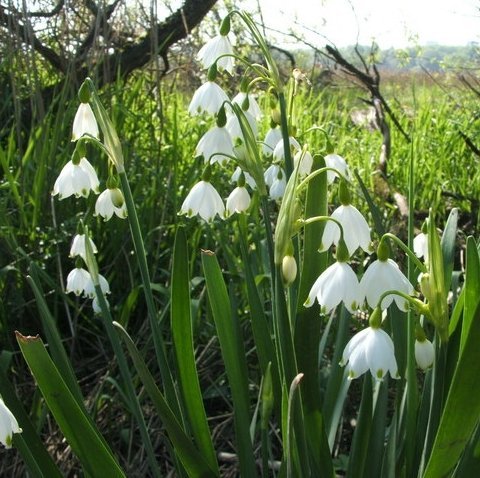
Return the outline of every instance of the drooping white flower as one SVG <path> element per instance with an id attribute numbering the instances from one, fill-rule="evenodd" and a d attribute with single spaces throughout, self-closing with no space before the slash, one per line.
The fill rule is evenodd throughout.
<path id="1" fill-rule="evenodd" d="M 425 370 L 431 367 L 433 364 L 435 356 L 435 351 L 432 343 L 427 339 L 420 341 L 417 339 L 414 346 L 415 357 L 417 364 L 421 369 Z"/>
<path id="2" fill-rule="evenodd" d="M 347 163 L 343 157 L 336 154 L 329 154 L 324 157 L 326 166 L 338 170 L 346 179 L 350 179 L 350 174 Z M 327 181 L 330 185 L 338 175 L 335 171 L 327 171 Z"/>
<path id="3" fill-rule="evenodd" d="M 209 162 L 212 164 L 216 162 L 223 163 L 231 159 L 227 156 L 234 156 L 233 144 L 232 139 L 228 131 L 225 127 L 221 127 L 215 126 L 204 134 L 197 145 L 195 153 L 198 156 L 203 155 L 205 162 Z"/>
<path id="4" fill-rule="evenodd" d="M 269 189 L 269 195 L 272 200 L 277 200 L 282 198 L 285 192 L 286 186 L 286 176 L 282 169 L 273 181 Z"/>
<path id="5" fill-rule="evenodd" d="M 413 295 L 414 289 L 412 285 L 401 271 L 398 266 L 391 258 L 384 261 L 376 259 L 368 268 L 364 274 L 360 282 L 360 286 L 362 293 L 366 298 L 368 305 L 373 308 L 377 306 L 380 296 L 387 291 L 394 290 L 401 292 L 408 295 Z M 394 299 L 399 310 L 407 311 L 408 307 L 408 301 L 402 297 L 394 294 L 390 294 L 383 299 L 380 305 L 382 310 L 388 308 Z"/>
<path id="6" fill-rule="evenodd" d="M 247 172 L 243 171 L 240 167 L 237 167 L 231 177 L 231 182 L 236 183 L 237 183 L 242 173 L 244 174 L 245 182 L 251 187 L 249 188 L 255 189 L 256 185 L 255 181 L 251 175 Z"/>
<path id="7" fill-rule="evenodd" d="M 273 156 L 274 160 L 278 161 L 282 161 L 285 159 L 285 155 L 283 138 L 277 142 L 273 151 Z M 294 155 L 297 151 L 301 150 L 301 147 L 297 140 L 293 137 L 289 137 L 289 142 L 291 151 Z"/>
<path id="8" fill-rule="evenodd" d="M 375 380 L 382 380 L 386 373 L 390 371 L 390 376 L 395 379 L 399 378 L 397 365 L 394 353 L 394 345 L 392 340 L 388 334 L 380 328 L 368 327 L 355 335 L 347 344 L 344 350 L 340 366 L 346 366 L 349 380 L 359 377 L 369 369 Z"/>
<path id="9" fill-rule="evenodd" d="M 108 188 L 102 192 L 97 199 L 95 206 L 95 216 L 99 216 L 103 217 L 105 221 L 109 220 L 113 216 L 114 212 L 119 218 L 123 219 L 127 217 L 127 210 L 123 195 L 120 189 L 116 188 Z"/>
<path id="10" fill-rule="evenodd" d="M 229 100 L 227 95 L 219 85 L 212 81 L 208 81 L 195 91 L 187 112 L 193 116 L 203 112 L 206 112 L 212 115 L 217 114 L 224 102 Z"/>
<path id="11" fill-rule="evenodd" d="M 241 107 L 243 107 L 243 104 L 248 96 L 248 100 L 249 106 L 247 110 L 246 110 L 251 116 L 257 120 L 261 118 L 261 110 L 255 98 L 252 94 L 248 94 L 244 92 L 240 92 L 232 99 L 232 103 L 236 103 Z"/>
<path id="12" fill-rule="evenodd" d="M 309 151 L 298 151 L 294 157 L 294 167 L 298 167 L 298 173 L 300 177 L 307 176 L 311 171 L 313 164 L 313 158 Z"/>
<path id="13" fill-rule="evenodd" d="M 72 141 L 76 141 L 80 138 L 85 135 L 90 135 L 98 139 L 99 133 L 98 126 L 93 112 L 89 104 L 90 103 L 80 103 L 75 116 L 74 119 L 72 131 Z"/>
<path id="14" fill-rule="evenodd" d="M 262 150 L 265 155 L 272 155 L 276 145 L 282 140 L 282 135 L 281 131 L 279 127 L 270 128 L 267 132 L 264 140 L 262 146 Z"/>
<path id="15" fill-rule="evenodd" d="M 246 211 L 250 205 L 250 196 L 247 190 L 244 186 L 237 186 L 230 194 L 227 199 L 226 204 L 226 215 L 229 216 L 234 213 L 240 213 Z"/>
<path id="16" fill-rule="evenodd" d="M 206 221 L 212 221 L 217 214 L 222 218 L 225 216 L 225 206 L 219 194 L 209 181 L 202 180 L 195 184 L 182 204 L 180 214 L 185 214 L 189 217 L 196 215 L 198 215 Z"/>
<path id="17" fill-rule="evenodd" d="M 58 194 L 60 200 L 64 199 L 72 195 L 79 196 L 88 197 L 90 190 L 98 194 L 99 182 L 96 172 L 87 159 L 83 157 L 80 160 L 78 164 L 76 164 L 71 160 L 65 165 L 56 180 L 52 193 L 53 197 Z"/>
<path id="18" fill-rule="evenodd" d="M 415 255 L 419 258 L 424 258 L 425 262 L 428 262 L 428 235 L 422 232 L 416 236 L 413 240 L 413 247 Z"/>
<path id="19" fill-rule="evenodd" d="M 225 70 L 232 75 L 234 66 L 233 50 L 231 42 L 227 35 L 217 35 L 209 40 L 199 51 L 197 55 L 197 60 L 201 62 L 203 67 L 207 69 L 214 64 L 217 59 L 221 57 L 216 63 L 219 70 Z M 229 56 L 221 56 L 223 55 L 227 55 Z"/>
<path id="20" fill-rule="evenodd" d="M 96 296 L 95 287 L 93 281 L 93 280 L 90 275 L 90 278 L 87 282 L 85 286 L 84 291 L 85 296 L 94 299 Z M 110 289 L 109 284 L 105 277 L 100 274 L 98 274 L 99 284 L 102 291 L 104 295 L 110 293 Z"/>
<path id="21" fill-rule="evenodd" d="M 265 184 L 270 187 L 277 178 L 279 174 L 285 175 L 284 171 L 283 170 L 278 164 L 275 163 L 270 165 L 267 169 L 264 174 Z"/>
<path id="22" fill-rule="evenodd" d="M 23 431 L 19 426 L 17 421 L 15 417 L 8 407 L 5 404 L 2 398 L 0 396 L 0 441 L 7 449 L 11 448 L 12 444 L 12 435 L 15 433 L 20 433 Z"/>
<path id="23" fill-rule="evenodd" d="M 310 291 L 307 299 L 304 304 L 307 307 L 312 306 L 316 298 L 321 308 L 322 313 L 327 314 L 337 306 L 342 300 L 347 308 L 352 314 L 363 302 L 363 298 L 357 277 L 351 267 L 345 262 L 336 262 L 330 266 L 317 278 Z"/>
<path id="24" fill-rule="evenodd" d="M 234 114 L 230 114 L 226 124 L 226 128 L 234 142 L 239 137 L 244 143 L 244 136 L 240 124 L 238 117 Z M 247 111 L 243 112 L 249 124 L 255 139 L 258 135 L 258 128 L 257 123 L 254 117 Z"/>
<path id="25" fill-rule="evenodd" d="M 80 267 L 77 267 L 68 274 L 67 279 L 66 292 L 68 293 L 72 292 L 76 295 L 79 296 L 84 293 L 88 283 L 92 281 L 91 277 L 88 271 Z"/>
<path id="26" fill-rule="evenodd" d="M 332 213 L 331 217 L 339 222 L 342 226 L 344 235 L 344 239 L 351 257 L 359 246 L 367 253 L 371 253 L 371 241 L 369 225 L 361 213 L 353 205 L 341 205 Z M 328 220 L 325 226 L 320 247 L 321 250 L 327 250 L 331 244 L 337 245 L 341 234 L 339 226 L 333 221 Z"/>
<path id="27" fill-rule="evenodd" d="M 69 255 L 72 257 L 80 256 L 86 263 L 86 243 L 85 245 L 86 238 L 86 234 L 76 234 L 72 242 Z M 97 248 L 92 239 L 89 237 L 89 241 L 94 254 L 98 252 Z"/>

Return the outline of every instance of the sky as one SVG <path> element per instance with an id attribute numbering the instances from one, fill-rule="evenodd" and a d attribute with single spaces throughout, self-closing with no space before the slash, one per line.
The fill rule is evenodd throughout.
<path id="1" fill-rule="evenodd" d="M 263 14 L 264 23 L 271 28 L 282 31 L 287 31 L 292 27 L 304 33 L 307 39 L 321 45 L 330 42 L 339 47 L 355 44 L 369 45 L 374 39 L 381 48 L 402 47 L 435 43 L 446 45 L 464 46 L 471 42 L 480 42 L 480 0 L 291 0 L 287 3 L 280 0 L 244 0 L 245 5 L 249 4 L 254 8 L 260 3 Z M 300 29 L 299 25 L 303 25 L 313 32 Z"/>

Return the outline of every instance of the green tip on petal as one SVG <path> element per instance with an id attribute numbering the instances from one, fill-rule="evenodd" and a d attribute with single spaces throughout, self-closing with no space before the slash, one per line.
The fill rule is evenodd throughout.
<path id="1" fill-rule="evenodd" d="M 383 370 L 384 369 L 378 369 L 376 373 L 376 377 L 378 380 L 382 380 L 384 375 Z"/>

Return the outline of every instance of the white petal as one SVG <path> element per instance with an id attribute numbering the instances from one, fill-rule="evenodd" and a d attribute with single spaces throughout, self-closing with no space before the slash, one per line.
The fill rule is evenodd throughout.
<path id="1" fill-rule="evenodd" d="M 81 103 L 78 108 L 73 122 L 72 141 L 76 141 L 81 137 L 86 134 L 88 134 L 98 139 L 99 135 L 98 127 L 93 111 L 88 103 Z"/>
<path id="2" fill-rule="evenodd" d="M 82 294 L 85 290 L 88 284 L 91 279 L 90 274 L 85 269 L 81 268 L 75 268 L 68 274 L 67 279 L 66 292 L 68 293 L 72 292 L 78 296 Z"/>
<path id="3" fill-rule="evenodd" d="M 266 135 L 264 141 L 262 145 L 262 150 L 265 155 L 272 155 L 275 147 L 282 138 L 282 134 L 280 128 L 277 127 L 269 130 Z"/>
<path id="4" fill-rule="evenodd" d="M 202 62 L 203 67 L 207 69 L 221 56 L 226 54 L 230 55 L 234 52 L 228 36 L 217 35 L 206 43 L 199 51 L 197 55 L 197 59 Z M 233 73 L 234 59 L 232 56 L 226 56 L 217 61 L 217 66 L 219 70 L 225 69 L 227 71 L 231 74 Z"/>
<path id="5" fill-rule="evenodd" d="M 208 81 L 196 90 L 189 106 L 189 114 L 196 115 L 202 112 L 206 112 L 213 115 L 218 113 L 219 110 L 223 103 L 229 100 L 226 94 L 219 85 L 212 81 Z"/>
<path id="6" fill-rule="evenodd" d="M 250 204 L 250 196 L 246 188 L 239 186 L 232 191 L 227 199 L 226 204 L 226 208 L 227 216 L 235 212 L 239 213 L 247 210 Z"/>
<path id="7" fill-rule="evenodd" d="M 17 421 L 15 417 L 10 410 L 5 404 L 2 398 L 0 396 L 0 442 L 7 448 L 11 448 L 12 435 L 15 433 L 20 433 L 23 431 L 19 426 Z"/>
<path id="8" fill-rule="evenodd" d="M 346 178 L 349 179 L 350 175 L 348 167 L 346 162 L 344 158 L 336 154 L 329 154 L 324 157 L 327 168 L 328 167 L 336 169 Z M 327 181 L 329 184 L 333 182 L 338 175 L 335 171 L 327 171 Z"/>
<path id="9" fill-rule="evenodd" d="M 212 162 L 210 163 L 218 162 L 222 163 L 230 159 L 228 156 L 234 156 L 233 145 L 232 139 L 226 128 L 216 126 L 205 133 L 202 137 L 197 145 L 195 152 L 197 156 L 202 155 L 204 156 L 206 162 Z"/>

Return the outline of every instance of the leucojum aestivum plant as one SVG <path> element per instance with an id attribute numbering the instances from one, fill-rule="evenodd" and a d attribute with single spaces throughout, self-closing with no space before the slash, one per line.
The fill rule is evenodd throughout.
<path id="1" fill-rule="evenodd" d="M 357 173 L 351 171 L 326 129 L 316 126 L 299 131 L 295 96 L 308 80 L 298 69 L 285 81 L 280 75 L 266 41 L 248 13 L 233 11 L 224 18 L 217 34 L 197 54 L 208 79 L 194 94 L 188 109 L 190 115 L 202 117 L 210 126 L 192 151 L 204 172 L 184 198 L 179 212 L 184 221 L 197 221 L 198 228 L 230 227 L 239 259 L 248 316 L 238 318 L 218 256 L 208 249 L 200 253 L 208 301 L 224 363 L 234 418 L 234 459 L 240 476 L 334 477 L 336 473 L 353 477 L 417 477 L 469 476 L 478 466 L 480 387 L 475 371 L 480 359 L 480 266 L 478 246 L 472 236 L 467 239 L 463 288 L 449 299 L 455 251 L 457 211 L 453 209 L 440 238 L 433 210 L 414 239 L 413 213 L 410 209 L 407 244 L 382 229 L 381 215 Z M 112 316 L 106 296 L 111 289 L 96 260 L 97 248 L 90 234 L 88 213 L 79 225 L 70 252 L 76 264 L 68 276 L 65 292 L 91 299 L 116 356 L 126 408 L 138 432 L 152 476 L 161 476 L 163 459 L 153 445 L 158 442 L 148 426 L 140 403 L 148 400 L 164 424 L 171 460 L 180 476 L 219 477 L 224 450 L 215 449 L 196 370 L 187 241 L 183 227 L 179 226 L 174 246 L 170 287 L 170 329 L 168 342 L 161 331 L 140 227 L 118 133 L 101 102 L 91 79 L 85 81 L 79 91 L 80 104 L 73 127 L 73 153 L 52 188 L 59 200 L 99 193 L 94 212 L 106 220 L 129 220 L 160 378 L 155 381 L 134 341 Z M 46 403 L 87 475 L 93 476 L 125 476 L 118 459 L 89 414 L 60 337 L 43 298 L 35 264 L 28 279 L 38 303 L 49 353 L 40 338 L 17 335 L 18 342 Z M 24 413 L 15 417 L 2 399 L 0 403 L 0 441 L 18 446 L 28 465 L 40 476 L 61 476 L 41 446 Z M 362 382 L 354 431 L 343 457 L 337 453 L 342 437 L 344 408 L 352 381 Z M 263 61 L 256 64 L 236 55 L 230 39 L 231 21 L 242 21 Z M 257 279 L 258 267 L 253 268 L 249 220 L 261 217 L 266 256 L 261 273 L 269 279 L 267 288 Z M 262 379 L 253 387 L 239 320 L 248 321 Z M 94 166 L 87 160 L 89 148 L 98 148 L 110 164 L 103 193 Z M 242 66 L 238 94 L 232 98 L 221 88 L 222 75 L 234 76 L 237 64 Z M 227 177 L 234 183 L 225 203 L 214 185 Z M 409 202 L 414 203 L 415 148 L 411 148 Z M 375 228 L 359 210 L 362 195 L 369 205 Z M 309 147 L 320 137 L 324 146 L 315 152 Z"/>

